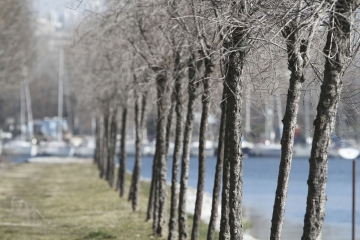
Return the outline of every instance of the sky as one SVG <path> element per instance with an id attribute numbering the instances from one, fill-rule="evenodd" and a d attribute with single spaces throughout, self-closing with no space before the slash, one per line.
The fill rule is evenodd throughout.
<path id="1" fill-rule="evenodd" d="M 51 11 L 55 11 L 60 12 L 65 10 L 70 11 L 74 11 L 83 12 L 89 4 L 97 0 L 82 0 L 82 2 L 79 2 L 79 0 L 32 0 L 35 11 L 38 12 L 39 16 L 42 17 L 47 16 Z"/>
<path id="2" fill-rule="evenodd" d="M 66 7 L 70 8 L 75 6 L 73 5 L 77 3 L 77 0 L 33 0 L 33 5 L 35 9 L 41 16 L 49 13 L 53 10 L 58 11 L 62 10 L 62 8 L 66 8 Z"/>

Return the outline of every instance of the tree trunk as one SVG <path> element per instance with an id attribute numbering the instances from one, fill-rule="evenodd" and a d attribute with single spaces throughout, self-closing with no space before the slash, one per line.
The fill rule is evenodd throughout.
<path id="1" fill-rule="evenodd" d="M 229 160 L 227 156 L 228 155 L 226 141 L 225 136 L 226 126 L 227 110 L 227 106 L 228 90 L 225 80 L 223 86 L 223 99 L 222 116 L 222 120 L 224 120 L 223 126 L 223 152 L 224 150 L 223 157 L 223 178 L 222 191 L 221 210 L 220 231 L 219 236 L 219 240 L 226 240 L 230 239 L 229 213 L 230 212 L 229 205 L 230 178 L 230 165 Z M 219 155 L 219 150 L 218 153 Z"/>
<path id="2" fill-rule="evenodd" d="M 179 239 L 184 240 L 188 238 L 187 221 L 186 205 L 187 197 L 187 191 L 189 170 L 190 152 L 190 146 L 193 128 L 194 116 L 194 111 L 196 103 L 196 93 L 198 86 L 196 79 L 196 67 L 194 62 L 196 58 L 192 52 L 189 62 L 188 72 L 189 78 L 189 84 L 188 86 L 189 96 L 187 113 L 183 143 L 183 151 L 181 168 L 181 172 L 180 187 L 178 216 L 179 220 Z"/>
<path id="3" fill-rule="evenodd" d="M 137 196 L 135 196 L 139 186 L 141 166 L 141 162 L 142 140 L 142 134 L 140 124 L 140 109 L 141 101 L 140 96 L 137 96 L 135 100 L 135 129 L 136 133 L 135 148 L 135 161 L 134 168 L 132 174 L 132 178 L 129 193 L 128 201 L 131 201 L 132 205 L 132 210 L 135 211 L 137 210 Z"/>
<path id="4" fill-rule="evenodd" d="M 346 67 L 351 59 L 350 50 L 350 42 L 351 22 L 353 18 L 355 7 L 355 1 L 338 0 L 335 4 L 335 8 L 330 14 L 329 28 L 326 43 L 324 50 L 325 60 L 324 76 L 317 108 L 317 115 L 314 124 L 314 136 L 312 145 L 311 156 L 309 160 L 310 164 L 309 176 L 307 181 L 308 185 L 307 206 L 304 220 L 304 224 L 302 240 L 315 240 L 320 239 L 325 215 L 326 191 L 326 186 L 328 166 L 328 152 L 331 141 L 331 136 L 334 129 L 338 104 L 342 88 L 342 77 Z"/>
<path id="5" fill-rule="evenodd" d="M 157 133 L 157 141 L 156 146 L 157 150 L 158 162 L 157 168 L 158 174 L 158 187 L 156 190 L 156 196 L 155 202 L 158 202 L 158 220 L 157 218 L 155 233 L 159 236 L 164 237 L 167 230 L 166 227 L 167 208 L 166 207 L 166 187 L 167 167 L 166 144 L 166 123 L 167 119 L 166 110 L 168 106 L 168 81 L 165 70 L 157 73 L 156 81 L 157 85 L 158 99 L 159 99 L 157 103 L 158 107 L 158 112 Z"/>
<path id="6" fill-rule="evenodd" d="M 198 173 L 198 181 L 196 199 L 195 205 L 193 225 L 191 239 L 193 240 L 197 240 L 199 237 L 200 224 L 202 208 L 205 181 L 206 163 L 206 137 L 208 126 L 208 118 L 209 114 L 211 90 L 210 87 L 210 77 L 213 71 L 213 65 L 211 60 L 209 56 L 205 56 L 204 63 L 205 61 L 205 71 L 204 76 L 202 80 L 203 86 L 202 105 L 202 112 L 200 125 L 199 148 L 199 154 L 198 158 L 199 162 Z"/>
<path id="7" fill-rule="evenodd" d="M 99 142 L 98 159 L 97 166 L 99 171 L 99 175 L 101 173 L 102 163 L 103 154 L 104 140 L 104 122 L 103 124 L 104 119 L 103 115 L 100 115 L 99 120 Z"/>
<path id="8" fill-rule="evenodd" d="M 153 200 L 152 198 L 153 204 L 153 212 L 152 216 L 153 220 L 153 230 L 155 234 L 156 234 L 158 222 L 159 220 L 159 197 L 158 193 L 160 185 L 159 161 L 162 159 L 159 159 L 159 155 L 156 155 L 155 164 L 154 174 L 153 177 L 154 177 L 153 182 Z"/>
<path id="9" fill-rule="evenodd" d="M 137 211 L 138 209 L 139 196 L 140 186 L 141 164 L 142 150 L 143 134 L 144 122 L 144 118 L 146 106 L 146 96 L 145 94 L 142 98 L 142 102 L 140 97 L 137 98 L 135 104 L 135 114 L 136 136 L 136 150 L 135 163 L 133 172 L 131 185 L 130 190 L 129 200 L 132 202 L 132 207 L 133 211 Z M 141 104 L 141 108 L 140 110 L 140 106 Z"/>
<path id="10" fill-rule="evenodd" d="M 173 92 L 171 99 L 170 108 L 167 116 L 166 135 L 166 157 L 168 161 L 169 156 L 170 138 L 171 134 L 172 122 L 175 105 L 175 99 L 174 94 Z"/>
<path id="11" fill-rule="evenodd" d="M 152 173 L 151 184 L 150 189 L 148 202 L 147 213 L 146 221 L 148 221 L 151 219 L 153 219 L 154 211 L 154 206 L 155 202 L 154 201 L 155 197 L 155 193 L 156 187 L 155 188 L 156 180 L 156 172 L 157 154 L 155 149 L 155 154 L 153 160 Z"/>
<path id="12" fill-rule="evenodd" d="M 224 91 L 222 98 L 221 108 L 222 107 L 220 126 L 219 133 L 218 145 L 217 158 L 216 170 L 215 174 L 212 201 L 212 207 L 210 219 L 208 229 L 207 240 L 214 240 L 215 236 L 215 231 L 216 223 L 218 215 L 218 209 L 220 193 L 221 185 L 221 180 L 223 168 L 224 156 L 224 148 L 225 126 L 226 116 L 225 112 L 226 102 L 226 96 Z"/>
<path id="13" fill-rule="evenodd" d="M 116 141 L 117 129 L 117 125 L 116 121 L 117 111 L 115 111 L 111 114 L 110 123 L 109 139 L 108 152 L 107 171 L 106 178 L 108 182 L 110 187 L 114 187 L 114 181 L 115 173 L 114 175 L 115 169 L 115 159 Z"/>
<path id="14" fill-rule="evenodd" d="M 95 132 L 96 142 L 95 140 L 96 146 L 94 156 L 94 163 L 99 166 L 100 158 L 100 150 L 101 144 L 100 138 L 101 140 L 100 129 L 100 117 L 96 117 L 96 125 Z"/>
<path id="15" fill-rule="evenodd" d="M 155 232 L 157 232 L 160 219 L 160 205 L 161 207 L 160 199 L 161 195 L 158 195 L 158 191 L 161 191 L 162 185 L 164 180 L 163 179 L 162 172 L 161 168 L 156 168 L 153 176 L 155 177 L 154 180 L 154 184 L 151 186 L 156 188 L 152 190 L 152 194 L 156 194 L 154 195 L 150 196 L 153 198 L 152 200 L 154 204 L 153 217 L 154 221 L 153 223 L 153 227 L 155 230 Z M 170 137 L 172 121 L 174 109 L 174 106 L 172 102 L 167 116 L 166 123 L 165 145 L 165 159 L 166 163 L 165 164 L 167 170 L 168 160 L 168 154 L 170 142 Z M 157 161 L 157 165 L 155 166 L 160 166 L 163 168 L 163 164 L 159 161 L 163 161 L 160 157 L 155 160 Z M 165 185 L 166 183 L 166 175 L 165 177 Z"/>
<path id="16" fill-rule="evenodd" d="M 138 204 L 134 203 L 135 193 L 135 188 L 139 187 L 134 185 L 137 183 L 137 179 L 140 179 L 140 175 L 139 168 L 141 167 L 140 164 L 142 142 L 142 133 L 140 129 L 140 100 L 140 96 L 136 96 L 137 94 L 135 93 L 135 132 L 136 136 L 135 141 L 135 162 L 134 167 L 131 178 L 131 182 L 130 187 L 128 201 L 131 202 L 133 211 L 134 211 L 138 210 L 133 206 Z"/>
<path id="17" fill-rule="evenodd" d="M 119 157 L 119 165 L 118 176 L 119 174 L 118 181 L 118 185 L 120 196 L 121 197 L 123 197 L 125 193 L 126 170 L 126 135 L 127 115 L 127 107 L 125 106 L 122 113 L 122 117 L 121 136 L 120 150 Z"/>
<path id="18" fill-rule="evenodd" d="M 177 238 L 177 215 L 178 199 L 177 195 L 179 163 L 181 154 L 181 150 L 183 130 L 183 107 L 182 100 L 183 102 L 182 95 L 182 83 L 180 78 L 175 81 L 175 87 L 176 107 L 175 112 L 176 110 L 176 130 L 175 143 L 173 157 L 172 173 L 171 190 L 171 203 L 170 210 L 169 231 L 168 240 L 173 240 Z"/>
<path id="19" fill-rule="evenodd" d="M 245 33 L 246 29 L 236 27 L 232 33 L 231 42 L 225 43 L 225 48 L 228 49 L 229 53 L 228 59 L 226 65 L 226 72 L 225 79 L 228 89 L 226 113 L 226 119 L 225 140 L 227 155 L 226 162 L 229 162 L 230 172 L 229 206 L 229 222 L 231 239 L 243 239 L 242 213 L 242 169 L 243 157 L 241 145 L 241 141 L 242 133 L 241 129 L 242 119 L 241 115 L 242 99 L 243 85 L 242 74 L 245 58 L 245 52 L 239 50 L 235 51 L 231 50 L 238 47 L 247 46 L 243 39 L 246 39 Z"/>
<path id="20" fill-rule="evenodd" d="M 106 171 L 107 171 L 106 167 L 108 156 L 107 158 L 108 154 L 109 130 L 109 114 L 107 113 L 106 112 L 103 116 L 103 144 L 101 157 L 100 162 L 100 178 L 105 178 L 106 176 Z"/>
<path id="21" fill-rule="evenodd" d="M 283 34 L 287 41 L 288 68 L 291 72 L 290 81 L 287 98 L 287 103 L 284 117 L 282 121 L 284 126 L 281 141 L 281 156 L 276 193 L 273 210 L 270 240 L 280 240 L 284 217 L 289 178 L 292 160 L 295 128 L 297 123 L 297 117 L 303 82 L 305 81 L 305 65 L 306 59 L 304 59 L 304 55 L 306 52 L 306 46 L 301 45 L 298 35 L 297 26 L 292 27 L 287 27 L 283 30 Z"/>

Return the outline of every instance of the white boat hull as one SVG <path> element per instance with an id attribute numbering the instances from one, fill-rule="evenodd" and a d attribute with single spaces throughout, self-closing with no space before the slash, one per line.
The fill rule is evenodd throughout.
<path id="1" fill-rule="evenodd" d="M 311 154 L 311 150 L 312 146 L 310 145 L 294 145 L 293 150 L 293 157 L 296 158 L 309 158 Z"/>
<path id="2" fill-rule="evenodd" d="M 145 156 L 155 156 L 156 142 L 151 142 L 153 143 L 146 144 L 142 144 L 142 155 Z M 128 156 L 135 156 L 136 152 L 136 149 L 134 141 L 128 141 L 126 144 L 126 152 Z M 172 143 L 170 143 L 168 153 L 169 157 L 173 155 L 174 148 L 174 144 Z M 120 150 L 120 146 L 116 149 Z M 119 151 L 117 151 L 117 154 L 119 154 Z"/>
<path id="3" fill-rule="evenodd" d="M 42 154 L 48 156 L 70 156 L 74 155 L 72 153 L 74 152 L 72 147 L 48 147 L 43 150 Z"/>
<path id="4" fill-rule="evenodd" d="M 75 156 L 84 157 L 93 157 L 95 152 L 95 149 L 94 148 L 84 147 L 80 147 L 76 148 L 75 152 Z"/>
<path id="5" fill-rule="evenodd" d="M 76 147 L 74 156 L 90 158 L 94 157 L 96 145 L 95 146 L 95 141 L 92 137 L 91 139 L 84 142 L 77 147 Z"/>
<path id="6" fill-rule="evenodd" d="M 215 155 L 215 146 L 214 142 L 210 141 L 206 141 L 205 146 L 205 150 L 207 158 Z M 199 154 L 199 142 L 193 142 L 190 147 L 190 155 L 193 156 L 198 156 Z"/>
<path id="7" fill-rule="evenodd" d="M 270 157 L 280 157 L 281 155 L 281 145 L 279 144 L 268 144 L 270 145 L 262 144 L 256 144 L 252 150 L 251 151 L 251 155 L 255 156 Z"/>
<path id="8" fill-rule="evenodd" d="M 38 152 L 38 150 L 37 146 L 32 144 L 32 143 L 24 141 L 13 141 L 15 142 L 10 142 L 4 145 L 2 153 L 3 155 L 20 156 L 36 156 Z"/>
<path id="9" fill-rule="evenodd" d="M 75 152 L 75 149 L 69 144 L 65 142 L 61 141 L 56 141 L 52 142 L 48 142 L 44 144 L 40 145 L 40 149 L 39 153 L 42 155 L 49 156 L 57 156 L 62 157 L 73 156 Z"/>

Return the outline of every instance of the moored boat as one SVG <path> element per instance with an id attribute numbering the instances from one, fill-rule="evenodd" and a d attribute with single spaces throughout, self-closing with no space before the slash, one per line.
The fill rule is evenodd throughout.
<path id="1" fill-rule="evenodd" d="M 22 140 L 14 140 L 7 142 L 3 147 L 3 153 L 4 155 L 23 156 L 36 156 L 38 151 L 37 146 L 31 142 L 26 141 Z"/>
<path id="2" fill-rule="evenodd" d="M 253 148 L 250 152 L 251 157 L 252 156 L 271 157 L 280 157 L 281 155 L 281 145 L 279 144 L 271 143 L 267 142 L 265 143 L 261 143 L 255 144 Z"/>
<path id="3" fill-rule="evenodd" d="M 206 156 L 214 156 L 215 154 L 215 145 L 213 141 L 211 141 L 207 140 L 205 144 L 205 148 Z M 190 155 L 193 156 L 198 156 L 199 154 L 199 143 L 197 140 L 196 142 L 192 142 L 190 146 Z"/>
<path id="4" fill-rule="evenodd" d="M 82 143 L 77 147 L 75 149 L 75 153 L 74 155 L 78 157 L 90 157 L 90 158 L 94 156 L 95 150 L 95 142 L 92 138 L 91 140 L 88 140 Z"/>
<path id="5" fill-rule="evenodd" d="M 41 143 L 40 146 L 40 153 L 41 155 L 50 156 L 55 156 L 64 157 L 73 156 L 75 152 L 75 150 L 70 144 L 65 142 L 66 141 L 48 141 L 50 142 Z"/>
<path id="6" fill-rule="evenodd" d="M 293 157 L 296 158 L 309 158 L 311 154 L 311 150 L 312 146 L 311 144 L 295 144 L 293 147 Z"/>

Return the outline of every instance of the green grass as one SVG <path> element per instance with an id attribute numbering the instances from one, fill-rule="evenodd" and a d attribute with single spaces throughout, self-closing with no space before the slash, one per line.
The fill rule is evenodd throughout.
<path id="1" fill-rule="evenodd" d="M 121 199 L 116 191 L 110 188 L 104 180 L 99 179 L 97 169 L 91 162 L 80 164 L 28 164 L 16 165 L 8 169 L 0 169 L 0 240 L 27 240 L 38 239 L 81 240 L 92 239 L 96 240 L 107 239 L 154 239 L 151 222 L 145 222 L 147 200 L 150 184 L 146 182 L 141 183 L 140 211 L 132 212 L 130 203 L 126 199 Z M 201 229 L 201 239 L 206 239 L 207 225 L 202 222 Z M 189 231 L 192 224 L 192 217 L 189 216 Z M 128 185 L 130 178 L 128 175 L 127 181 Z"/>
<path id="2" fill-rule="evenodd" d="M 98 240 L 105 239 L 114 239 L 115 237 L 111 235 L 101 231 L 97 231 L 93 232 L 90 232 L 86 237 L 85 235 L 84 239 L 94 239 Z"/>
<path id="3" fill-rule="evenodd" d="M 0 170 L 0 239 L 18 240 L 25 239 L 62 239 L 66 240 L 77 239 L 153 239 L 151 223 L 144 221 L 147 201 L 145 195 L 141 195 L 140 211 L 133 213 L 130 204 L 124 199 L 119 198 L 118 193 L 111 189 L 105 181 L 99 179 L 96 167 L 89 163 L 87 164 L 69 164 L 63 165 L 51 164 L 26 164 L 18 165 L 7 171 Z M 146 195 L 148 184 L 143 184 L 142 193 Z"/>

